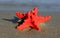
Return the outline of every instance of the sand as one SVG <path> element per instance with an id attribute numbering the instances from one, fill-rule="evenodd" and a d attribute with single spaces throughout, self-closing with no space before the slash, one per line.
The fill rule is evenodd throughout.
<path id="1" fill-rule="evenodd" d="M 6 12 L 1 12 L 0 10 L 0 38 L 60 38 L 60 29 L 59 31 L 60 27 L 60 13 L 58 12 L 46 12 L 48 13 L 44 12 L 39 13 L 39 15 L 45 16 L 46 15 L 50 15 L 51 16 L 51 20 L 47 22 L 46 23 L 47 29 L 43 30 L 45 31 L 39 32 L 35 30 L 28 32 L 23 32 L 19 31 L 16 29 L 14 28 L 18 25 L 17 24 L 13 22 L 15 22 L 14 16 L 15 18 L 15 11 L 11 12 L 13 11 L 9 12 L 4 11 Z"/>

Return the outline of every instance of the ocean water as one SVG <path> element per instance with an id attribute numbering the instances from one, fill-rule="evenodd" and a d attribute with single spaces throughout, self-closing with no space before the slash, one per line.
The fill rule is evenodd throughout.
<path id="1" fill-rule="evenodd" d="M 39 12 L 60 12 L 60 0 L 0 0 L 0 11 L 25 11 L 30 10 L 35 7 L 38 7 L 39 8 Z"/>

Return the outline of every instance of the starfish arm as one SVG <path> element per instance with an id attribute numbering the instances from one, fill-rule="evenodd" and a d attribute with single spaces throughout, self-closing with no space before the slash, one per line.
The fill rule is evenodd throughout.
<path id="1" fill-rule="evenodd" d="M 19 18 L 23 18 L 24 16 L 22 13 L 18 12 L 16 12 L 16 16 Z"/>
<path id="2" fill-rule="evenodd" d="M 51 16 L 44 16 L 43 18 L 43 22 L 49 21 L 51 18 Z"/>
<path id="3" fill-rule="evenodd" d="M 24 24 L 19 25 L 17 28 L 18 30 L 22 30 L 31 26 L 32 28 L 32 24 L 29 22 L 31 22 L 30 19 L 25 19 L 23 23 Z"/>
<path id="4" fill-rule="evenodd" d="M 39 16 L 38 19 L 40 23 L 42 23 L 50 20 L 51 18 L 51 16 L 45 16 L 43 17 Z"/>
<path id="5" fill-rule="evenodd" d="M 38 10 L 39 9 L 35 7 L 35 9 L 34 7 L 32 11 L 31 11 L 33 15 L 37 15 Z"/>
<path id="6" fill-rule="evenodd" d="M 29 25 L 25 23 L 22 24 L 17 27 L 18 30 L 22 30 L 29 27 Z"/>

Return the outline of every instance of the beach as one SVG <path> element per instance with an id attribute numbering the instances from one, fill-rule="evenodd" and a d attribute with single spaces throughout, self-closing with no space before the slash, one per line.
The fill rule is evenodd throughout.
<path id="1" fill-rule="evenodd" d="M 41 12 L 37 14 L 44 16 L 50 15 L 51 17 L 51 19 L 50 20 L 46 22 L 47 30 L 45 28 L 45 31 L 39 32 L 35 30 L 28 32 L 22 32 L 20 31 L 15 28 L 17 25 L 17 24 L 13 22 L 15 21 L 14 18 L 16 16 L 15 13 L 17 11 L 0 11 L 0 38 L 60 38 L 60 12 Z"/>

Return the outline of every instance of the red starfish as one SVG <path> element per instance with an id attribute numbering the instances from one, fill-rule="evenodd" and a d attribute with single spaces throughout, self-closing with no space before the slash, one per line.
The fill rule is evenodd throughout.
<path id="1" fill-rule="evenodd" d="M 28 12 L 23 14 L 19 12 L 16 12 L 16 16 L 22 19 L 24 19 L 24 22 L 18 26 L 17 27 L 18 30 L 22 30 L 26 28 L 31 27 L 39 31 L 41 31 L 41 28 L 37 25 L 40 23 L 46 22 L 46 21 L 50 20 L 51 16 L 43 16 L 45 17 L 39 16 L 37 14 L 38 10 L 39 9 L 35 7 L 32 11 L 28 11 Z"/>

